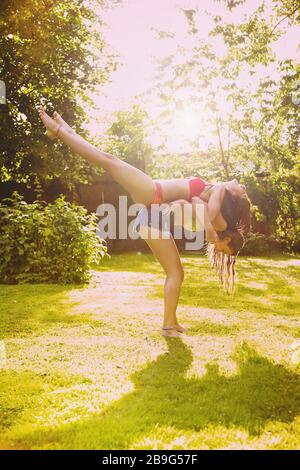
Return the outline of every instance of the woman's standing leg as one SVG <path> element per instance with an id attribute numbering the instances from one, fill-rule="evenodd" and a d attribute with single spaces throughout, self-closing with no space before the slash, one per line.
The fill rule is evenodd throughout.
<path id="1" fill-rule="evenodd" d="M 184 279 L 184 273 L 177 247 L 173 238 L 172 237 L 163 239 L 162 238 L 156 239 L 148 237 L 149 232 L 148 232 L 147 227 L 141 227 L 140 233 L 142 237 L 146 242 L 163 268 L 166 274 L 166 278 L 164 286 L 164 313 L 163 328 L 174 328 L 172 329 L 163 331 L 164 334 L 170 336 L 178 336 L 180 332 L 186 331 L 179 324 L 176 316 L 176 312 L 182 283 Z M 160 231 L 160 237 L 162 236 Z"/>
<path id="2" fill-rule="evenodd" d="M 40 109 L 40 116 L 47 130 L 55 134 L 59 127 L 59 133 L 58 137 L 76 153 L 88 161 L 105 169 L 114 179 L 118 183 L 127 191 L 129 192 L 134 202 L 149 205 L 153 200 L 155 192 L 155 185 L 153 180 L 142 171 L 108 153 L 101 151 L 91 144 L 79 136 L 74 132 L 70 132 L 65 128 L 58 125 L 56 121 L 49 116 L 42 106 Z"/>

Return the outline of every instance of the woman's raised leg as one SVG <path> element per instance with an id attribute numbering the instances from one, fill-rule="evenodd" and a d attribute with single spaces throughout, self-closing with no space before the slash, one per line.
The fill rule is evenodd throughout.
<path id="1" fill-rule="evenodd" d="M 74 132 L 70 132 L 63 126 L 59 127 L 58 123 L 47 114 L 41 105 L 39 112 L 41 118 L 48 131 L 54 136 L 59 128 L 58 138 L 71 148 L 76 153 L 88 161 L 105 169 L 114 179 L 118 183 L 127 191 L 129 192 L 134 202 L 149 205 L 153 201 L 155 192 L 155 185 L 153 180 L 142 171 L 108 153 L 101 151 L 91 144 L 79 136 Z"/>

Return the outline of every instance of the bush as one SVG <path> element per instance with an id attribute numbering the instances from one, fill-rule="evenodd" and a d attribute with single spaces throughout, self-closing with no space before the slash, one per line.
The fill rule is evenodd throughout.
<path id="1" fill-rule="evenodd" d="M 280 253 L 284 252 L 284 243 L 272 236 L 268 236 L 258 233 L 251 233 L 247 238 L 247 240 L 244 246 L 240 252 L 241 255 L 268 255 Z"/>
<path id="2" fill-rule="evenodd" d="M 90 278 L 89 270 L 91 263 L 99 263 L 103 256 L 108 256 L 105 241 L 98 237 L 96 233 L 96 214 L 89 215 L 83 207 L 66 202 L 62 195 L 51 204 L 37 201 L 31 204 L 26 203 L 18 193 L 14 192 L 11 198 L 3 199 L 0 205 L 0 283 L 51 282 L 66 284 L 87 282 Z"/>

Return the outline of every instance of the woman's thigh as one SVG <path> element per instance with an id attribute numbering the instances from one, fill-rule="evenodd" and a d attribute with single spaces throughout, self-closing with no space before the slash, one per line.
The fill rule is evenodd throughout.
<path id="1" fill-rule="evenodd" d="M 148 245 L 152 251 L 154 255 L 160 263 L 164 270 L 167 275 L 172 275 L 172 274 L 181 276 L 183 278 L 184 273 L 179 253 L 177 247 L 173 238 L 170 233 L 169 238 L 158 238 L 158 236 L 162 237 L 162 232 L 158 230 L 154 229 L 152 233 L 155 233 L 155 238 L 151 237 L 147 227 L 141 227 L 140 233 L 142 237 Z"/>
<path id="2" fill-rule="evenodd" d="M 154 182 L 152 178 L 139 169 L 117 158 L 115 158 L 111 163 L 109 170 L 109 172 L 116 182 L 122 186 L 131 196 L 135 203 L 141 203 L 139 204 L 149 205 L 153 201 L 155 192 L 155 186 Z"/>

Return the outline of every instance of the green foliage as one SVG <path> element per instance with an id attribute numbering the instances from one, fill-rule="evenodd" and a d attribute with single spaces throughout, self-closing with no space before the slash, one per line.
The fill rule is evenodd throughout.
<path id="1" fill-rule="evenodd" d="M 218 156 L 218 152 L 212 149 L 210 153 L 196 151 L 188 153 L 174 154 L 176 153 L 155 154 L 149 165 L 149 171 L 152 177 L 158 179 L 171 178 L 185 178 L 194 175 L 210 180 L 222 180 L 224 177 L 224 173 L 222 167 L 220 167 Z"/>
<path id="2" fill-rule="evenodd" d="M 273 236 L 267 236 L 262 234 L 256 233 L 251 233 L 247 238 L 246 245 L 241 249 L 240 255 L 244 255 L 267 256 L 280 253 L 284 249 L 284 244 L 278 240 Z"/>
<path id="3" fill-rule="evenodd" d="M 269 233 L 273 233 L 275 238 L 281 241 L 287 250 L 293 252 L 299 252 L 300 246 L 300 202 L 299 198 L 300 188 L 300 181 L 299 177 L 293 176 L 291 172 L 280 169 L 277 173 L 273 172 L 270 176 L 259 179 L 252 175 L 244 175 L 243 179 L 247 187 L 248 193 L 250 198 L 253 203 L 253 216 L 256 220 L 266 222 Z"/>
<path id="4" fill-rule="evenodd" d="M 44 207 L 42 202 L 38 201 L 28 205 L 16 191 L 11 198 L 4 199 L 0 205 L 0 249 L 1 253 L 0 266 L 0 283 L 48 282 L 53 282 L 65 284 L 70 283 L 80 283 L 88 281 L 90 277 L 89 269 L 92 262 L 99 263 L 103 256 L 108 255 L 104 240 L 100 239 L 96 233 L 96 214 L 88 215 L 85 209 L 77 205 L 66 202 L 63 196 L 59 197 L 55 202 Z"/>
<path id="5" fill-rule="evenodd" d="M 271 47 L 291 23 L 299 22 L 299 0 L 274 1 L 274 16 L 266 20 L 266 4 L 262 3 L 251 15 L 233 23 L 229 23 L 219 16 L 215 18 L 215 24 L 205 41 L 199 34 L 202 19 L 193 11 L 193 32 L 190 28 L 190 18 L 187 16 L 191 47 L 184 49 L 177 40 L 177 53 L 166 57 L 159 63 L 157 83 L 151 92 L 159 99 L 158 105 L 161 109 L 159 124 L 171 122 L 175 110 L 197 104 L 200 114 L 205 114 L 205 124 L 211 131 L 210 141 L 204 138 L 200 125 L 198 137 L 189 143 L 190 154 L 180 155 L 161 155 L 155 158 L 150 166 L 153 176 L 157 178 L 168 178 L 198 175 L 212 181 L 224 181 L 235 178 L 246 185 L 249 196 L 254 205 L 253 218 L 266 222 L 268 232 L 273 233 L 275 238 L 284 241 L 285 247 L 293 251 L 300 251 L 300 174 L 299 170 L 300 144 L 300 68 L 296 61 L 289 58 L 283 61 L 278 60 Z M 257 80 L 257 74 L 262 75 L 262 66 L 269 66 L 273 61 L 278 74 L 269 77 L 267 69 L 262 80 Z M 214 40 L 223 45 L 224 53 L 218 54 L 214 46 Z M 230 10 L 242 3 L 222 0 Z M 244 80 L 247 76 L 256 78 L 253 84 Z"/>
<path id="6" fill-rule="evenodd" d="M 84 160 L 74 156 L 68 147 L 58 142 L 50 145 L 48 139 L 43 135 L 45 130 L 39 118 L 37 106 L 44 101 L 50 114 L 56 109 L 70 125 L 84 136 L 82 123 L 87 117 L 84 105 L 94 105 L 86 94 L 106 81 L 110 72 L 115 66 L 115 59 L 107 51 L 99 26 L 101 19 L 98 14 L 109 0 L 98 1 L 93 0 L 97 5 L 92 8 L 92 2 L 84 2 L 80 0 L 2 0 L 0 15 L 0 78 L 6 83 L 7 93 L 7 106 L 0 106 L 0 180 L 12 180 L 32 184 L 37 180 L 44 182 L 59 177 L 72 188 L 75 180 L 86 181 L 90 167 Z"/>
<path id="7" fill-rule="evenodd" d="M 147 114 L 143 108 L 139 105 L 133 105 L 132 109 L 128 110 L 121 110 L 116 113 L 114 122 L 108 130 L 106 138 L 101 138 L 101 140 L 97 143 L 108 152 L 127 162 L 143 171 L 146 171 L 148 162 L 152 156 L 153 150 L 150 144 L 146 142 L 146 138 Z"/>

